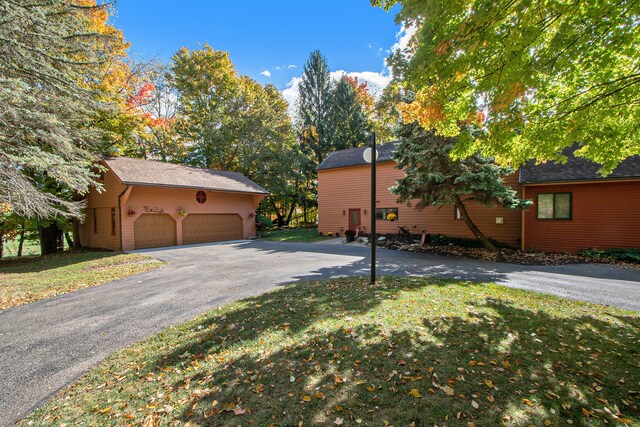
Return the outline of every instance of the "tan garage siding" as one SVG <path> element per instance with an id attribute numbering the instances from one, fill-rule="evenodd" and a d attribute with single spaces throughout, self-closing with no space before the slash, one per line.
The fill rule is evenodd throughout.
<path id="1" fill-rule="evenodd" d="M 324 234 L 331 232 L 343 235 L 349 226 L 349 209 L 361 209 L 361 216 L 362 228 L 365 233 L 369 232 L 371 219 L 370 204 L 371 178 L 369 165 L 318 170 L 318 196 L 319 212 L 318 216 L 319 232 Z M 427 229 L 427 211 L 413 208 L 406 205 L 397 203 L 397 197 L 388 190 L 405 174 L 401 170 L 395 169 L 395 162 L 384 162 L 377 165 L 377 190 L 376 204 L 377 208 L 391 208 L 398 207 L 399 213 L 397 221 L 378 220 L 376 224 L 378 233 L 398 233 L 398 226 L 405 226 L 413 233 L 418 234 Z"/>
<path id="2" fill-rule="evenodd" d="M 243 222 L 241 216 L 234 214 L 191 214 L 182 219 L 182 233 L 183 245 L 222 241 L 243 239 Z"/>
<path id="3" fill-rule="evenodd" d="M 177 239 L 177 245 L 185 244 L 183 240 L 182 222 L 186 217 L 178 215 L 178 210 L 183 209 L 189 214 L 237 214 L 242 222 L 242 238 L 247 238 L 255 236 L 255 209 L 262 197 L 261 195 L 206 190 L 207 200 L 204 204 L 197 203 L 196 198 L 197 189 L 191 189 L 144 186 L 134 186 L 123 208 L 124 215 L 123 224 L 123 250 L 130 250 L 134 248 L 135 240 L 133 223 L 137 217 L 148 210 L 160 211 L 169 215 L 176 221 Z M 135 211 L 135 216 L 129 216 L 125 213 L 130 210 Z"/>
<path id="4" fill-rule="evenodd" d="M 118 213 L 118 197 L 126 188 L 114 174 L 110 171 L 106 171 L 104 175 L 103 186 L 106 191 L 99 193 L 93 186 L 90 190 L 87 196 L 87 207 L 84 221 L 81 225 L 80 236 L 82 246 L 115 250 L 120 250 L 120 216 Z M 116 209 L 115 222 L 115 234 L 112 234 L 111 217 L 111 209 Z M 97 232 L 94 232 L 94 226 L 93 209 L 96 209 L 97 224 L 96 225 Z"/>
<path id="5" fill-rule="evenodd" d="M 497 207 L 491 208 L 472 202 L 465 205 L 471 219 L 485 235 L 498 241 L 519 248 L 521 240 L 522 211 Z M 454 220 L 454 206 L 429 207 L 429 222 L 430 226 L 429 233 L 434 233 L 457 237 L 476 238 L 462 220 Z M 517 173 L 504 178 L 505 182 L 520 193 Z M 503 217 L 503 224 L 496 224 L 496 217 Z"/>
<path id="6" fill-rule="evenodd" d="M 176 222 L 171 216 L 166 214 L 147 213 L 139 216 L 134 223 L 134 235 L 135 249 L 153 248 L 158 247 L 172 246 L 176 245 L 177 240 L 176 227 Z"/>

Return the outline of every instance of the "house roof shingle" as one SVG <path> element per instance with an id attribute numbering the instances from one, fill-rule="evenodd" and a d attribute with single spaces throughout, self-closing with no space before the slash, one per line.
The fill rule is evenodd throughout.
<path id="1" fill-rule="evenodd" d="M 634 178 L 640 178 L 640 156 L 636 155 L 628 158 L 621 162 L 615 170 L 609 175 L 603 178 L 598 172 L 601 166 L 595 162 L 579 157 L 572 155 L 579 146 L 575 145 L 564 150 L 562 154 L 567 157 L 567 162 L 562 164 L 551 161 L 537 165 L 532 161 L 521 167 L 519 181 L 523 184 L 584 181 L 597 180 L 610 180 Z"/>
<path id="2" fill-rule="evenodd" d="M 640 178 L 640 156 L 636 155 L 626 159 L 609 175 L 603 178 L 598 172 L 600 165 L 584 158 L 577 157 L 572 154 L 579 147 L 575 145 L 564 150 L 563 155 L 567 156 L 567 162 L 562 164 L 551 161 L 546 163 L 536 165 L 533 160 L 520 168 L 519 182 L 523 184 L 601 180 L 632 179 Z M 367 146 L 332 152 L 320 165 L 317 169 L 321 170 L 363 165 L 367 164 L 361 155 Z M 394 156 L 395 147 L 398 141 L 378 145 L 379 162 L 392 161 Z"/>
<path id="3" fill-rule="evenodd" d="M 257 184 L 240 173 L 193 167 L 157 161 L 124 157 L 108 157 L 103 160 L 106 164 L 125 185 L 158 186 L 201 189 L 243 193 L 268 194 L 268 192 Z"/>
<path id="4" fill-rule="evenodd" d="M 368 146 L 342 150 L 331 152 L 328 157 L 319 165 L 317 169 L 320 170 L 363 165 L 369 164 L 363 160 L 363 152 Z M 377 145 L 378 157 L 378 162 L 384 162 L 393 160 L 395 146 L 398 142 L 396 141 Z"/>

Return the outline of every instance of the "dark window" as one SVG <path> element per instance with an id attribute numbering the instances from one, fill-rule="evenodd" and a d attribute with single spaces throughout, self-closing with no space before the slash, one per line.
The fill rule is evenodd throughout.
<path id="1" fill-rule="evenodd" d="M 456 220 L 460 220 L 462 219 L 462 215 L 460 209 L 458 207 L 454 207 L 454 219 Z"/>
<path id="2" fill-rule="evenodd" d="M 111 234 L 114 235 L 116 234 L 116 212 L 115 208 L 111 208 Z"/>
<path id="3" fill-rule="evenodd" d="M 97 233 L 97 209 L 95 208 L 93 208 L 93 232 L 96 233 Z"/>
<path id="4" fill-rule="evenodd" d="M 196 194 L 196 199 L 198 203 L 203 204 L 205 203 L 207 199 L 207 195 L 205 191 L 198 191 Z"/>
<path id="5" fill-rule="evenodd" d="M 398 212 L 398 208 L 377 208 L 376 211 L 376 219 L 379 220 L 389 220 L 389 215 L 392 214 L 396 217 L 392 220 L 398 220 L 399 218 Z"/>
<path id="6" fill-rule="evenodd" d="M 572 193 L 539 193 L 537 196 L 537 219 L 557 219 L 568 220 L 572 218 Z"/>

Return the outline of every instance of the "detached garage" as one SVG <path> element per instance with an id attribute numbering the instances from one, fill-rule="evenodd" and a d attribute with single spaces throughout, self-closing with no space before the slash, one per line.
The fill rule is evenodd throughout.
<path id="1" fill-rule="evenodd" d="M 198 168 L 155 161 L 122 157 L 115 157 L 102 160 L 102 191 L 92 188 L 87 197 L 86 218 L 80 229 L 81 242 L 84 246 L 117 250 L 128 250 L 244 239 L 255 237 L 255 209 L 268 192 L 241 174 L 232 172 Z"/>

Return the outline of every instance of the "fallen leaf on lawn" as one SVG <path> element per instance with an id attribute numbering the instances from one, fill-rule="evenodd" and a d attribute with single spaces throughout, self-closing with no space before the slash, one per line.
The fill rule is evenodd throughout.
<path id="1" fill-rule="evenodd" d="M 563 409 L 568 410 L 571 408 L 571 404 L 567 403 L 562 403 L 562 405 Z"/>
<path id="2" fill-rule="evenodd" d="M 546 419 L 544 422 L 545 426 L 551 426 L 552 423 L 551 422 L 549 419 Z"/>
<path id="3" fill-rule="evenodd" d="M 588 418 L 592 417 L 591 416 L 591 412 L 588 410 L 584 408 L 581 408 L 581 410 L 584 416 Z"/>
<path id="4" fill-rule="evenodd" d="M 492 381 L 490 380 L 485 380 L 485 383 L 487 387 L 491 388 L 495 387 Z"/>
<path id="5" fill-rule="evenodd" d="M 474 409 L 479 409 L 479 404 L 474 400 L 473 401 L 472 399 L 471 404 Z"/>
<path id="6" fill-rule="evenodd" d="M 344 422 L 343 418 L 337 417 L 336 418 L 334 422 L 335 425 L 343 425 Z"/>
<path id="7" fill-rule="evenodd" d="M 421 393 L 417 389 L 413 388 L 415 389 L 410 389 L 412 390 L 408 393 L 410 394 L 414 397 L 417 398 L 421 397 Z"/>
<path id="8" fill-rule="evenodd" d="M 305 402 L 310 402 L 312 400 L 310 396 L 306 395 L 304 396 L 303 396 L 302 400 Z"/>
<path id="9" fill-rule="evenodd" d="M 315 394 L 315 397 L 318 399 L 322 399 L 324 398 L 324 394 L 321 392 L 319 392 Z"/>
<path id="10" fill-rule="evenodd" d="M 245 414 L 246 411 L 243 409 L 239 407 L 237 408 L 233 411 L 235 415 L 241 415 Z"/>
<path id="11" fill-rule="evenodd" d="M 290 376 L 289 382 L 290 381 L 291 383 L 295 382 L 295 378 L 296 380 L 295 376 Z"/>
<path id="12" fill-rule="evenodd" d="M 454 394 L 454 389 L 449 386 L 444 386 L 440 389 L 442 389 L 444 393 L 448 396 L 453 396 Z"/>

